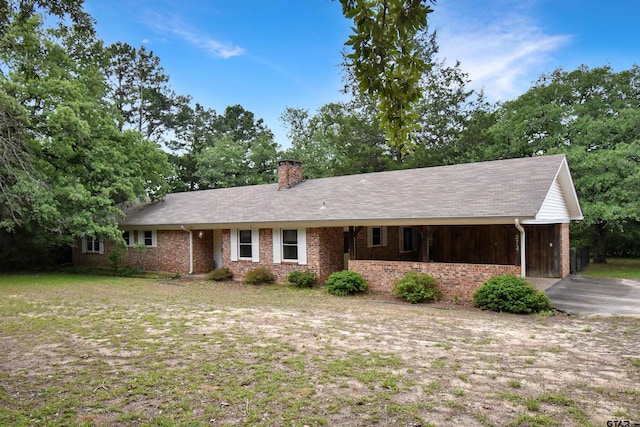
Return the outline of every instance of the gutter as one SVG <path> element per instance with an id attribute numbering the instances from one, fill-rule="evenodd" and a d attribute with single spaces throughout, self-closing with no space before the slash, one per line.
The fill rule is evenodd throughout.
<path id="1" fill-rule="evenodd" d="M 526 279 L 526 244 L 525 237 L 526 239 L 526 234 L 524 229 L 520 223 L 520 219 L 516 217 L 515 221 L 515 225 L 516 229 L 520 232 L 520 247 L 521 277 Z"/>
<path id="2" fill-rule="evenodd" d="M 193 234 L 192 230 L 190 230 L 184 227 L 184 225 L 180 225 L 181 229 L 189 233 L 189 275 L 193 274 Z"/>

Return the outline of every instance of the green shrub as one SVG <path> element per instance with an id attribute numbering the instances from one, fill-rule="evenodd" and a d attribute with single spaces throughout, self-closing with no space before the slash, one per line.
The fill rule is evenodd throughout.
<path id="1" fill-rule="evenodd" d="M 258 268 L 248 272 L 245 276 L 244 281 L 245 284 L 251 284 L 255 285 L 266 284 L 270 284 L 275 282 L 275 278 L 271 271 L 266 268 Z"/>
<path id="2" fill-rule="evenodd" d="M 108 257 L 110 268 L 117 271 L 121 269 L 123 265 L 124 251 L 122 248 L 114 245 L 114 246 L 109 253 Z"/>
<path id="3" fill-rule="evenodd" d="M 495 311 L 517 313 L 529 313 L 550 310 L 551 306 L 548 297 L 541 291 L 537 290 L 523 278 L 513 275 L 504 275 L 491 278 L 484 283 L 473 295 L 473 305 L 482 309 L 490 309 Z"/>
<path id="4" fill-rule="evenodd" d="M 340 296 L 345 296 L 355 294 L 355 293 L 366 292 L 368 285 L 361 275 L 352 271 L 344 270 L 342 271 L 332 273 L 328 278 L 326 282 L 327 289 L 330 294 Z"/>
<path id="5" fill-rule="evenodd" d="M 317 285 L 317 280 L 315 272 L 308 270 L 304 271 L 294 271 L 288 275 L 287 280 L 290 285 L 295 286 L 299 288 L 311 288 Z"/>
<path id="6" fill-rule="evenodd" d="M 408 302 L 413 304 L 428 301 L 434 301 L 438 300 L 442 297 L 442 293 L 437 284 L 436 279 L 429 275 L 413 271 L 409 271 L 400 279 L 394 282 L 392 294 L 403 298 Z"/>
<path id="7" fill-rule="evenodd" d="M 212 271 L 206 276 L 207 280 L 218 281 L 225 281 L 230 280 L 233 278 L 233 274 L 228 268 L 224 267 L 220 268 L 219 268 Z"/>

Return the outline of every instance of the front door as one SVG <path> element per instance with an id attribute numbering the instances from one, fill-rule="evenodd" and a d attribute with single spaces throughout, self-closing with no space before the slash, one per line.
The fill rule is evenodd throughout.
<path id="1" fill-rule="evenodd" d="M 213 231 L 213 250 L 214 268 L 221 268 L 223 265 L 223 255 L 222 234 L 222 230 L 217 229 Z"/>

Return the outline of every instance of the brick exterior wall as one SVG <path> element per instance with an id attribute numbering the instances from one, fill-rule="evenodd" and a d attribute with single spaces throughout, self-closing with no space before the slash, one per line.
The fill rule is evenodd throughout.
<path id="1" fill-rule="evenodd" d="M 157 247 L 149 247 L 141 253 L 131 247 L 128 252 L 133 254 L 138 260 L 142 258 L 144 263 L 136 265 L 136 267 L 149 271 L 184 272 L 189 272 L 189 234 L 184 231 L 171 230 L 169 231 L 157 231 Z"/>
<path id="2" fill-rule="evenodd" d="M 110 252 L 110 246 L 105 244 L 104 254 L 90 253 L 82 253 L 82 243 L 81 239 L 76 239 L 75 245 L 72 249 L 72 262 L 78 265 L 82 265 L 100 268 L 110 268 L 108 256 Z"/>
<path id="3" fill-rule="evenodd" d="M 312 270 L 316 273 L 319 283 L 323 283 L 331 273 L 344 269 L 343 246 L 343 235 L 342 228 L 306 228 L 307 256 L 307 265 L 300 265 L 296 262 L 283 262 L 279 264 L 273 264 L 273 247 L 272 228 L 259 229 L 259 263 L 248 260 L 231 261 L 231 245 L 230 230 L 223 230 L 223 266 L 229 268 L 232 272 L 235 280 L 242 280 L 247 272 L 259 268 L 267 268 L 273 273 L 278 282 L 285 282 L 288 275 L 294 271 Z"/>
<path id="4" fill-rule="evenodd" d="M 149 271 L 177 273 L 187 274 L 190 268 L 189 259 L 189 233 L 182 230 L 157 230 L 156 235 L 156 247 L 147 247 L 144 251 L 139 251 L 132 247 L 128 247 L 124 251 L 121 261 L 121 266 Z M 205 273 L 213 269 L 213 232 L 209 230 L 202 230 L 202 238 L 198 237 L 201 230 L 193 230 L 193 249 L 194 273 Z M 77 264 L 86 265 L 102 268 L 110 268 L 109 254 L 115 250 L 115 245 L 105 241 L 103 254 L 91 253 L 81 253 L 82 241 L 78 240 L 73 251 L 73 262 Z M 137 232 L 131 233 L 137 243 Z"/>
<path id="5" fill-rule="evenodd" d="M 356 238 L 356 252 L 359 260 L 349 260 L 349 269 L 360 273 L 369 283 L 373 291 L 390 292 L 394 281 L 402 277 L 405 271 L 414 270 L 434 275 L 442 288 L 446 299 L 458 298 L 463 301 L 471 301 L 472 293 L 488 278 L 502 274 L 520 274 L 520 267 L 511 265 L 466 264 L 458 263 L 426 263 L 409 261 L 416 253 L 401 254 L 399 250 L 398 227 L 387 227 L 387 247 L 367 248 L 367 230 L 364 226 Z M 232 271 L 236 280 L 242 280 L 248 271 L 261 267 L 267 267 L 281 283 L 293 271 L 311 270 L 317 273 L 319 283 L 323 284 L 331 273 L 344 269 L 344 238 L 342 228 L 308 228 L 306 233 L 307 247 L 307 265 L 287 262 L 273 264 L 272 228 L 259 229 L 260 249 L 260 262 L 256 263 L 246 260 L 230 261 L 230 229 L 222 230 L 223 265 Z M 131 247 L 126 250 L 122 259 L 122 266 L 147 270 L 185 274 L 189 272 L 189 233 L 182 230 L 157 230 L 157 245 L 140 252 Z M 213 230 L 193 230 L 194 273 L 205 273 L 213 269 Z M 109 254 L 115 248 L 107 242 L 103 254 L 82 253 L 79 239 L 73 251 L 73 263 L 110 269 Z M 563 278 L 569 274 L 570 264 L 569 224 L 558 224 Z M 137 241 L 137 231 L 132 234 Z"/>
<path id="6" fill-rule="evenodd" d="M 193 264 L 194 273 L 205 273 L 214 269 L 213 250 L 213 230 L 193 230 Z M 199 237 L 201 233 L 203 237 Z"/>
<path id="7" fill-rule="evenodd" d="M 499 275 L 509 274 L 520 275 L 520 267 L 507 265 L 492 265 L 445 263 L 433 263 L 371 260 L 350 260 L 349 269 L 358 273 L 367 281 L 371 290 L 379 292 L 391 293 L 394 282 L 402 277 L 406 271 L 413 270 L 433 276 L 442 290 L 444 300 L 458 300 L 464 302 L 471 302 L 473 293 L 489 278 Z"/>
<path id="8" fill-rule="evenodd" d="M 317 275 L 319 283 L 324 283 L 330 274 L 344 269 L 344 239 L 343 228 L 313 228 L 307 229 L 307 236 L 308 256 L 312 255 L 314 259 L 317 259 L 318 267 Z M 308 237 L 312 235 L 312 240 Z"/>

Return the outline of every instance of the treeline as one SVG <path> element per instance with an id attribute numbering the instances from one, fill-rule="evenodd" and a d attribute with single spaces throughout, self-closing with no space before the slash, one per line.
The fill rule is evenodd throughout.
<path id="1" fill-rule="evenodd" d="M 364 95 L 349 67 L 345 66 L 345 91 L 351 94 L 349 102 L 328 104 L 313 112 L 292 108 L 281 115 L 292 145 L 283 152 L 268 127 L 251 112 L 236 104 L 219 113 L 200 104 L 188 96 L 174 93 L 159 58 L 145 48 L 122 43 L 106 46 L 94 33 L 92 19 L 74 2 L 23 2 L 0 17 L 0 269 L 22 265 L 50 256 L 42 253 L 71 244 L 76 237 L 120 238 L 116 223 L 121 213 L 117 203 L 142 199 L 160 199 L 168 192 L 258 184 L 275 181 L 276 161 L 280 156 L 302 160 L 308 178 L 558 153 L 566 152 L 586 219 L 573 228 L 574 243 L 592 245 L 599 260 L 609 255 L 639 256 L 640 218 L 640 68 L 616 72 L 609 67 L 558 70 L 543 76 L 519 99 L 495 105 L 487 102 L 482 93 L 468 89 L 469 79 L 458 64 L 448 65 L 438 60 L 436 34 L 424 30 L 412 41 L 427 70 L 415 83 L 423 95 L 411 111 L 417 117 L 409 140 L 390 143 L 379 113 L 380 100 Z M 71 17 L 47 28 L 34 9 L 34 3 L 52 15 Z"/>

